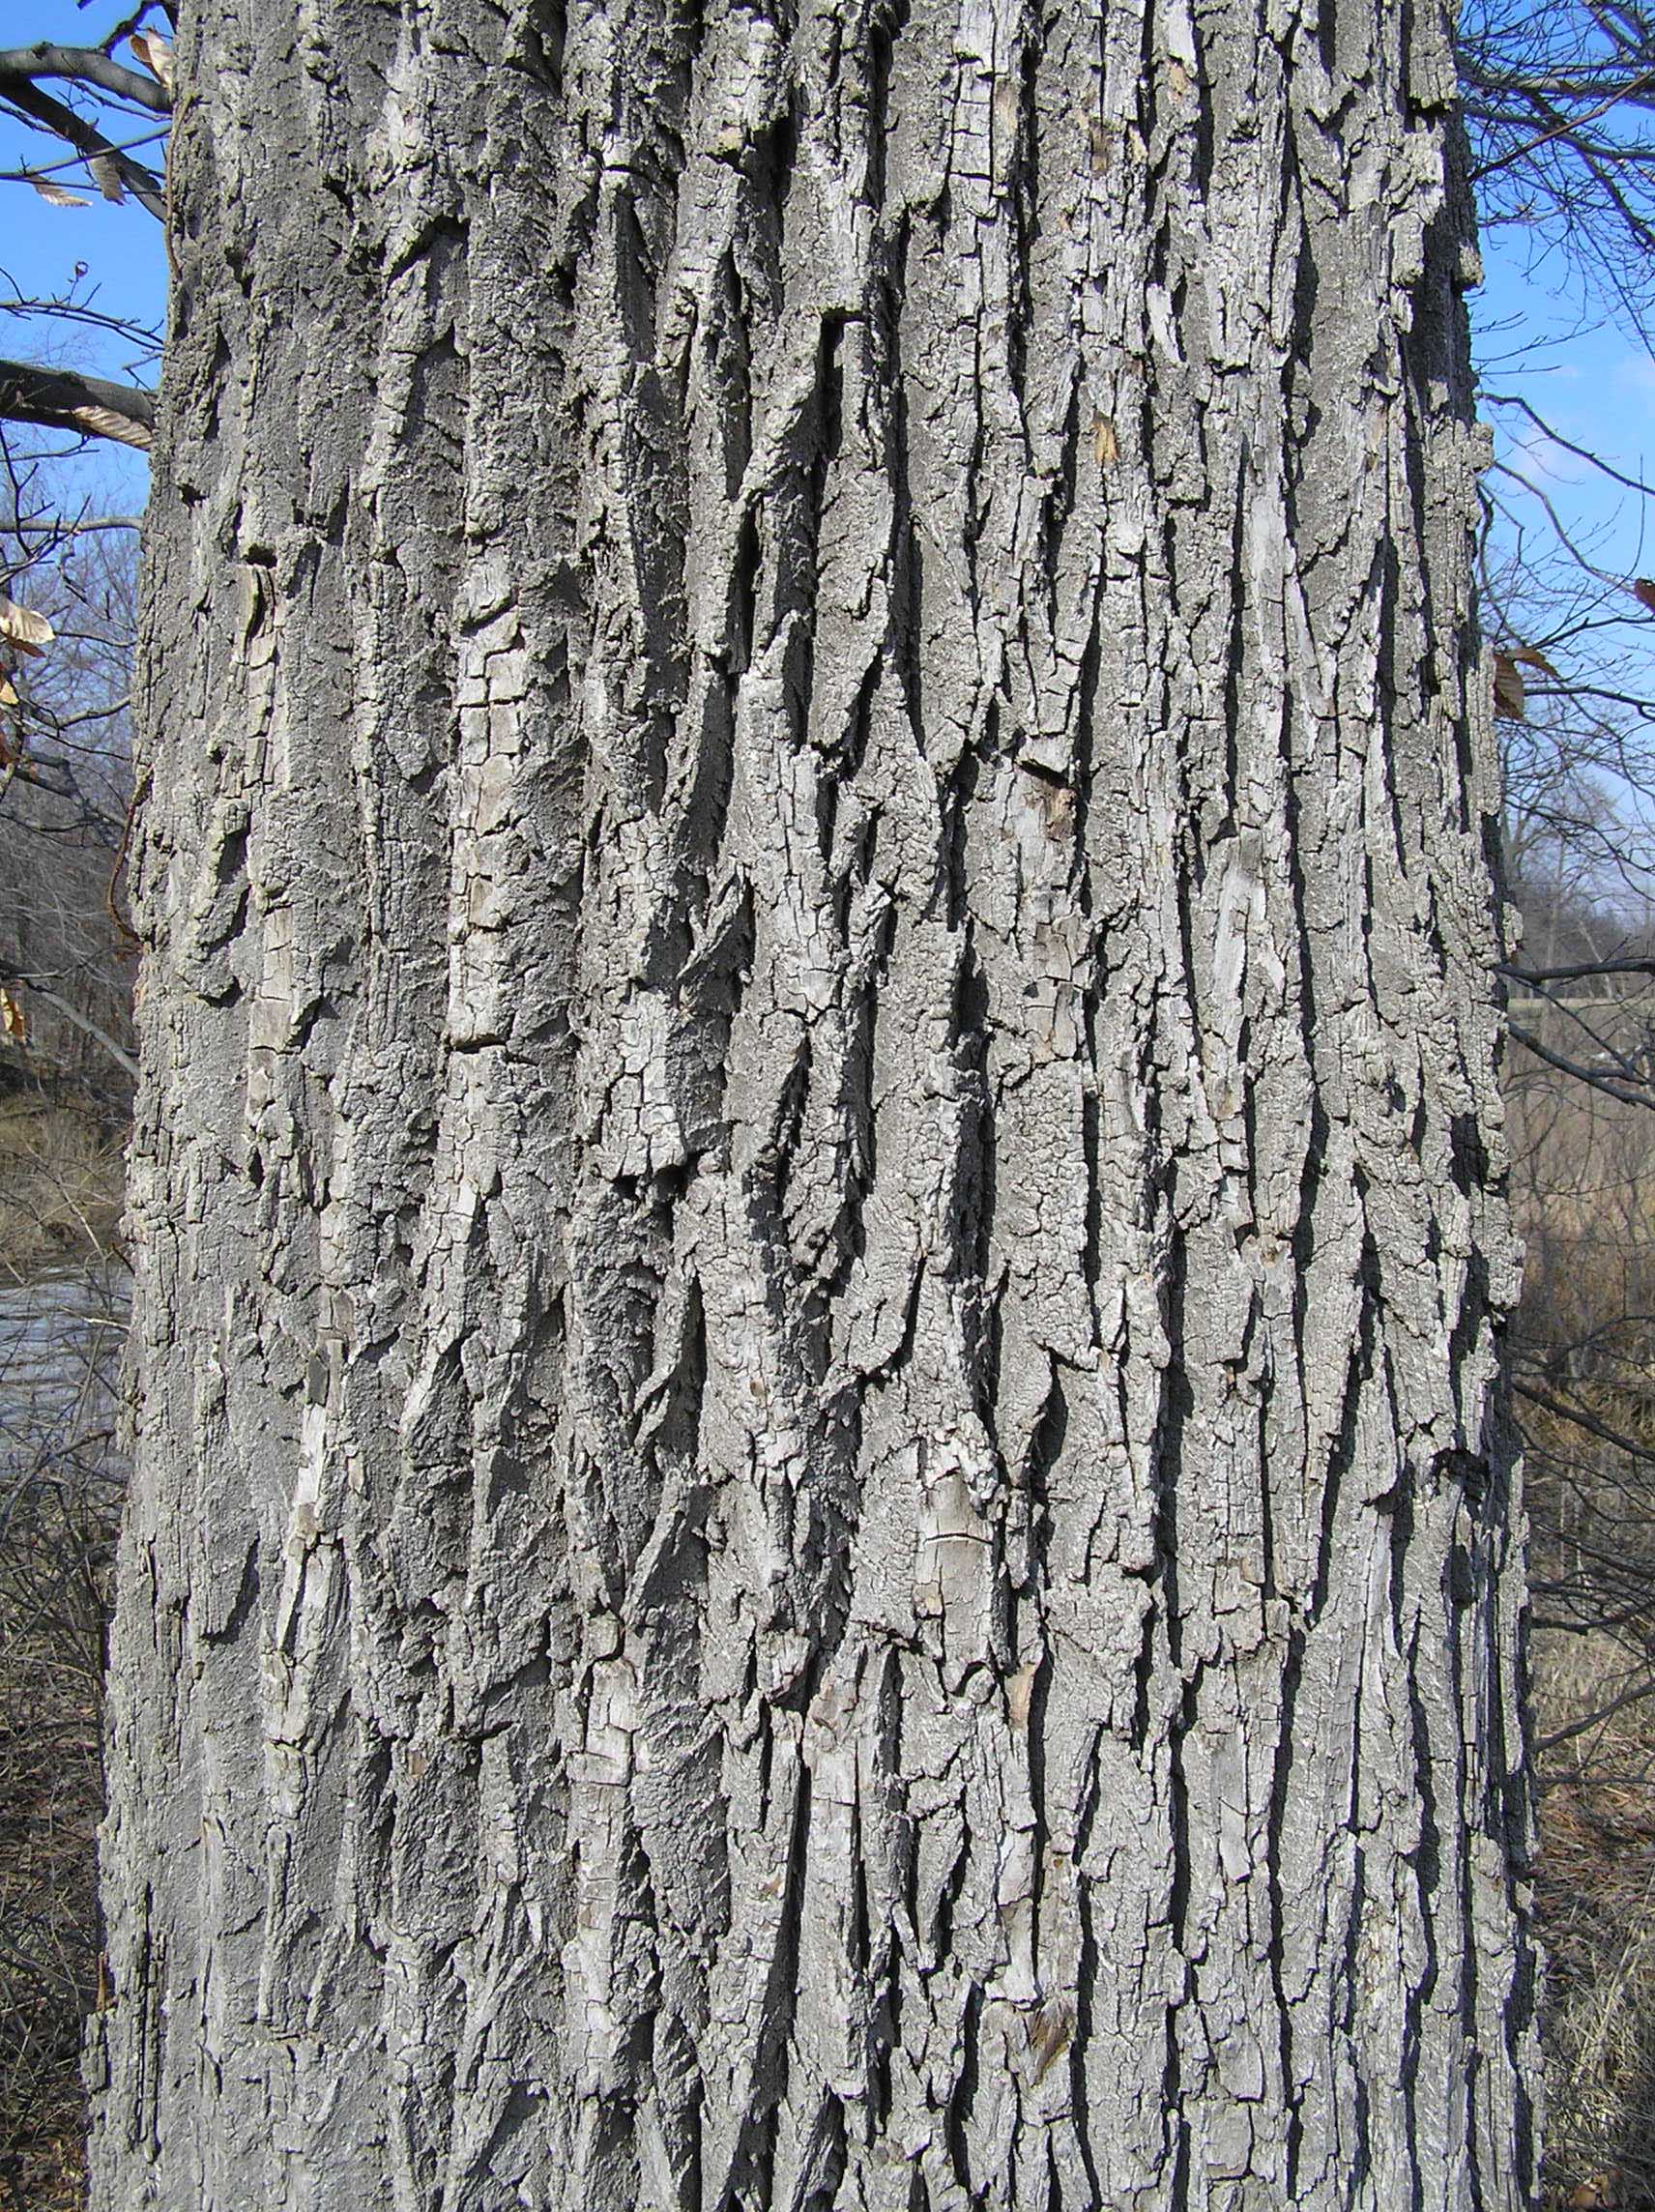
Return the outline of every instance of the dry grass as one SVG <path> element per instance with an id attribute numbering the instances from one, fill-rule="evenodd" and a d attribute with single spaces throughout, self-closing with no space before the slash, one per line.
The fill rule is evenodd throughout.
<path id="1" fill-rule="evenodd" d="M 22 1094 L 0 1096 L 0 1282 L 25 1283 L 44 1269 L 79 1261 L 91 1262 L 115 1248 L 121 1208 L 124 1131 L 72 1102 L 55 1103 Z"/>
<path id="2" fill-rule="evenodd" d="M 1534 1527 L 1535 1693 L 1541 1840 L 1537 1907 L 1548 1963 L 1545 2032 L 1548 2110 L 1545 2205 L 1549 2212 L 1655 2212 L 1655 1699 L 1646 1694 L 1655 1680 L 1655 1116 L 1545 1073 L 1519 1054 L 1512 1077 L 1516 1205 L 1527 1250 L 1516 1370 Z"/>
<path id="3" fill-rule="evenodd" d="M 1570 1742 L 1568 1759 L 1554 1759 L 1541 1807 L 1540 1914 L 1549 1962 L 1546 2016 L 1548 2073 L 1548 2206 L 1637 2212 L 1655 2207 L 1655 1715 L 1646 1703 L 1627 1709 Z M 1625 1684 L 1625 1659 L 1603 1638 L 1564 1652 L 1553 1639 L 1542 1639 L 1537 1660 L 1543 1730 L 1556 1728 L 1608 1704 Z"/>

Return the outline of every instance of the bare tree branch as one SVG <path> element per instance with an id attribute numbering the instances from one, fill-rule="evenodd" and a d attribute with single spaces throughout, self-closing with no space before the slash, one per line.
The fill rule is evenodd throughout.
<path id="1" fill-rule="evenodd" d="M 28 78 L 0 76 L 0 102 L 14 108 L 20 115 L 75 147 L 82 156 L 106 160 L 136 200 L 160 221 L 165 218 L 164 193 L 160 178 L 133 160 L 71 107 L 44 93 Z"/>
<path id="2" fill-rule="evenodd" d="M 1655 1463 L 1655 1451 L 1579 1407 L 1567 1403 L 1521 1382 L 1514 1382 L 1512 1386 L 1516 1395 L 1588 1433 L 1637 1460 Z"/>
<path id="3" fill-rule="evenodd" d="M 0 418 L 107 438 L 147 451 L 152 443 L 156 395 L 142 389 L 71 371 L 0 359 Z"/>
<path id="4" fill-rule="evenodd" d="M 122 65 L 101 49 L 62 45 L 41 41 L 32 46 L 0 50 L 0 85 L 18 81 L 33 82 L 44 76 L 90 83 L 107 94 L 162 115 L 171 112 L 171 98 L 158 79 Z"/>
<path id="5" fill-rule="evenodd" d="M 1498 972 L 1514 979 L 1536 987 L 1549 983 L 1588 979 L 1616 975 L 1639 975 L 1655 976 L 1655 956 L 1626 956 L 1543 968 L 1529 968 L 1505 962 L 1497 963 Z"/>
<path id="6" fill-rule="evenodd" d="M 1497 393 L 1485 388 L 1480 395 L 1486 404 L 1514 408 L 1524 414 L 1550 443 L 1587 462 L 1594 470 L 1640 496 L 1648 497 L 1654 487 L 1618 470 L 1589 449 L 1580 445 L 1558 431 L 1522 395 Z"/>
<path id="7" fill-rule="evenodd" d="M 106 1030 L 84 1013 L 73 1001 L 33 975 L 18 974 L 12 978 L 34 995 L 49 1004 L 60 1017 L 94 1041 L 135 1082 L 139 1073 L 137 1062 Z"/>
<path id="8" fill-rule="evenodd" d="M 1560 1072 L 1570 1075 L 1605 1095 L 1625 1103 L 1655 1109 L 1655 1096 L 1635 1082 L 1625 1082 L 1551 1050 L 1529 1030 L 1513 1023 L 1508 1025 L 1510 1036 L 1540 1060 Z"/>

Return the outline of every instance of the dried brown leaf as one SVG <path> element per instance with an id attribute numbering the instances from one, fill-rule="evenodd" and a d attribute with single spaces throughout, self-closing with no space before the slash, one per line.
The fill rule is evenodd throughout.
<path id="1" fill-rule="evenodd" d="M 94 404 L 84 404 L 69 411 L 77 427 L 88 433 L 123 443 L 142 451 L 149 451 L 153 442 L 149 426 L 116 412 Z"/>
<path id="2" fill-rule="evenodd" d="M 47 179 L 31 175 L 27 175 L 27 180 L 41 198 L 53 207 L 64 208 L 83 208 L 93 204 L 87 197 L 73 191 Z"/>
<path id="3" fill-rule="evenodd" d="M 156 32 L 132 34 L 129 43 L 132 51 L 168 93 L 174 90 L 174 58 L 171 44 Z"/>
<path id="4" fill-rule="evenodd" d="M 39 655 L 53 641 L 55 633 L 49 622 L 36 610 L 20 605 L 0 594 L 0 638 L 26 655 Z"/>
<path id="5" fill-rule="evenodd" d="M 1506 652 L 1496 652 L 1494 656 L 1494 707 L 1496 717 L 1521 721 L 1526 718 L 1524 686 L 1516 657 Z"/>
<path id="6" fill-rule="evenodd" d="M 94 156 L 88 161 L 89 172 L 105 199 L 118 204 L 125 200 L 126 190 L 118 162 L 111 156 Z"/>
<path id="7" fill-rule="evenodd" d="M 27 1023 L 25 1013 L 18 1000 L 5 987 L 0 986 L 0 1032 L 20 1045 L 27 1043 Z"/>

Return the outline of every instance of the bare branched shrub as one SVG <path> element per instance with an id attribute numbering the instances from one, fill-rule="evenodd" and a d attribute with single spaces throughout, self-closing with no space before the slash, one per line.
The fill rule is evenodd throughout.
<path id="1" fill-rule="evenodd" d="M 86 1113 L 15 1101 L 0 1111 L 0 2199 L 40 2212 L 79 2203 L 81 2105 L 77 2063 L 81 2019 L 100 1994 L 94 1838 L 102 1805 L 100 1713 L 104 1627 L 124 1474 L 116 1439 L 117 1391 L 126 1300 L 125 1272 L 108 1240 L 119 1208 L 120 1146 Z"/>

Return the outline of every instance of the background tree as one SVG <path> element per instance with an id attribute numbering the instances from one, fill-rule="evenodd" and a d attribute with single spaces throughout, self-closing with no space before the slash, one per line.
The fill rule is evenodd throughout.
<path id="1" fill-rule="evenodd" d="M 134 622 L 135 517 L 97 510 L 73 457 L 93 441 L 148 449 L 155 396 L 141 385 L 90 374 L 62 360 L 0 360 L 0 511 L 7 521 L 0 545 L 0 975 L 9 1053 L 0 1053 L 0 1075 L 92 1085 L 119 1101 L 132 1075 L 130 947 L 115 880 L 124 852 L 131 789 L 127 705 Z M 163 213 L 162 184 L 146 160 L 160 153 L 170 107 L 168 42 L 154 27 L 164 12 L 157 5 L 114 15 L 100 44 L 70 45 L 46 40 L 0 53 L 0 112 L 24 125 L 42 153 L 10 177 L 63 210 L 68 224 L 93 194 L 131 204 L 146 221 Z M 159 332 L 109 311 L 83 260 L 54 293 L 28 292 L 14 279 L 0 307 L 38 343 L 115 342 L 143 375 L 157 358 Z"/>
<path id="2" fill-rule="evenodd" d="M 29 511 L 31 480 L 13 475 L 16 528 L 0 538 L 12 576 L 28 573 L 30 615 L 48 621 L 51 647 L 15 658 L 0 715 L 0 979 L 15 1044 L 26 1044 L 34 1069 L 105 1094 L 124 1108 L 132 1077 L 131 933 L 120 910 L 119 872 L 124 859 L 131 795 L 129 699 L 135 628 L 135 538 L 129 519 L 81 516 L 71 523 L 52 506 Z"/>

